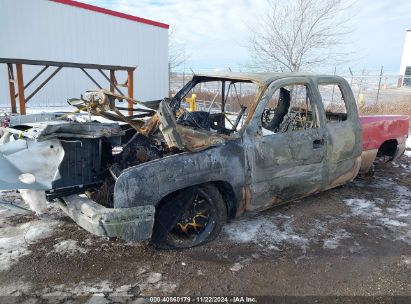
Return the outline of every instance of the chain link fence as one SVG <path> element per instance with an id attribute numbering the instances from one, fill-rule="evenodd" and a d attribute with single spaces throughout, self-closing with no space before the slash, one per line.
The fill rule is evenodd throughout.
<path id="1" fill-rule="evenodd" d="M 411 77 L 405 77 L 398 75 L 385 73 L 382 68 L 379 73 L 367 73 L 364 71 L 360 74 L 354 74 L 350 68 L 346 74 L 336 73 L 336 74 L 345 78 L 351 86 L 355 98 L 361 115 L 377 115 L 388 114 L 407 115 L 411 116 L 411 86 L 406 85 L 411 83 Z M 216 72 L 244 72 L 246 70 L 225 68 L 223 69 L 209 69 L 187 70 L 176 72 L 170 74 L 170 95 L 174 94 L 186 84 L 192 77 L 194 73 L 199 74 L 204 74 Z M 219 92 L 219 87 L 212 88 L 208 87 L 207 91 L 210 96 Z M 242 95 L 247 94 L 247 90 L 241 90 Z M 205 104 L 204 108 L 207 108 L 207 101 L 200 101 Z"/>
<path id="2" fill-rule="evenodd" d="M 393 74 L 386 74 L 382 73 L 378 74 L 353 74 L 347 73 L 349 74 L 336 74 L 343 77 L 350 83 L 355 99 L 360 103 L 369 104 L 405 102 L 409 102 L 411 105 L 411 86 L 407 86 L 406 84 L 411 82 L 411 78 Z M 193 77 L 194 73 L 199 74 L 205 73 L 204 74 L 216 72 L 230 72 L 228 71 L 242 72 L 239 69 L 235 70 L 228 68 L 223 69 L 208 69 L 188 70 L 170 73 L 170 93 L 174 94 L 180 89 Z"/>

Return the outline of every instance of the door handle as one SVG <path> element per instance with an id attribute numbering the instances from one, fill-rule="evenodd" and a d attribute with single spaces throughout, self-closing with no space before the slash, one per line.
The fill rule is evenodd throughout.
<path id="1" fill-rule="evenodd" d="M 322 138 L 320 139 L 315 139 L 313 142 L 313 149 L 317 149 L 323 147 L 325 142 L 326 141 Z"/>

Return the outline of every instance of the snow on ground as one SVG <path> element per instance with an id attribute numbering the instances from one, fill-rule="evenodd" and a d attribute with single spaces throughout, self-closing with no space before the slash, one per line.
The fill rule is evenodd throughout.
<path id="1" fill-rule="evenodd" d="M 14 284 L 3 284 L 5 283 L 0 284 L 0 297 L 7 296 L 22 296 L 23 294 L 27 294 L 28 292 L 32 287 L 30 283 L 24 282 L 19 280 L 14 282 L 12 283 Z M 9 303 L 16 303 L 13 301 Z M 6 299 L 5 302 L 3 303 L 6 303 Z"/>
<path id="2" fill-rule="evenodd" d="M 7 270 L 11 265 L 15 263 L 23 256 L 30 254 L 29 245 L 37 242 L 52 235 L 55 228 L 59 226 L 59 221 L 53 220 L 37 220 L 39 219 L 21 224 L 13 225 L 11 223 L 3 222 L 0 227 L 0 271 Z"/>
<path id="3" fill-rule="evenodd" d="M 45 298 L 59 296 L 57 297 L 65 296 L 63 297 L 72 296 L 93 296 L 97 297 L 106 296 L 109 298 L 120 297 L 131 297 L 137 293 L 141 293 L 141 295 L 150 295 L 162 292 L 166 294 L 174 291 L 177 287 L 177 285 L 168 282 L 164 280 L 162 274 L 153 272 L 145 273 L 145 270 L 140 270 L 140 276 L 131 283 L 131 284 L 115 287 L 113 283 L 105 280 L 99 282 L 89 283 L 82 282 L 75 284 L 67 283 L 69 284 L 53 285 L 49 286 L 43 290 L 42 289 L 41 295 Z"/>
<path id="4" fill-rule="evenodd" d="M 381 217 L 383 215 L 382 213 L 382 209 L 377 206 L 375 202 L 366 200 L 364 199 L 359 199 L 355 198 L 353 199 L 348 199 L 344 200 L 345 204 L 351 208 L 351 211 L 352 215 L 356 216 L 360 216 L 367 219 L 373 219 L 377 217 Z"/>
<path id="5" fill-rule="evenodd" d="M 347 239 L 351 239 L 351 234 L 344 229 L 338 229 L 334 231 L 329 225 L 341 220 L 337 218 L 329 218 L 321 220 L 315 218 L 310 220 L 309 227 L 297 231 L 296 227 L 298 224 L 293 216 L 287 216 L 282 214 L 274 215 L 261 215 L 254 218 L 248 218 L 237 220 L 227 225 L 223 228 L 223 235 L 232 241 L 239 243 L 252 243 L 264 249 L 280 251 L 289 246 L 294 246 L 299 247 L 304 255 L 311 244 L 322 243 L 325 249 L 333 250 L 341 246 L 341 241 Z"/>
<path id="6" fill-rule="evenodd" d="M 339 229 L 333 233 L 332 234 L 328 239 L 324 240 L 324 243 L 323 248 L 328 249 L 335 249 L 341 245 L 340 242 L 341 240 L 346 239 L 351 237 L 351 234 L 349 233 L 344 229 Z"/>
<path id="7" fill-rule="evenodd" d="M 411 232 L 410 228 L 411 224 L 411 191 L 407 188 L 396 183 L 389 179 L 378 178 L 376 183 L 370 186 L 376 188 L 383 189 L 387 191 L 395 193 L 389 201 L 380 198 L 376 198 L 373 200 L 368 200 L 355 198 L 343 200 L 344 202 L 351 210 L 352 215 L 362 218 L 368 221 L 372 221 L 374 225 L 373 227 L 383 227 L 393 232 L 397 239 L 406 242 L 407 244 L 411 244 Z"/>
<path id="8" fill-rule="evenodd" d="M 47 215 L 40 219 L 34 219 L 28 222 L 14 225 L 11 219 L 13 216 L 25 214 L 32 214 L 31 212 L 20 208 L 28 208 L 21 199 L 17 197 L 16 193 L 12 191 L 0 191 L 0 195 L 2 199 L 13 202 L 12 208 L 6 208 L 5 205 L 0 205 L 0 271 L 9 269 L 11 265 L 17 262 L 23 256 L 30 254 L 29 245 L 37 242 L 52 235 L 55 229 L 62 223 L 56 219 L 53 215 Z"/>
<path id="9" fill-rule="evenodd" d="M 309 224 L 311 228 L 297 231 L 295 223 L 297 220 L 292 216 L 287 216 L 282 214 L 270 215 L 263 214 L 253 218 L 246 218 L 234 221 L 226 225 L 223 229 L 223 235 L 230 240 L 239 243 L 252 243 L 263 248 L 267 248 L 271 250 L 281 250 L 285 247 L 290 246 L 298 246 L 305 253 L 308 247 L 314 243 L 323 242 L 323 248 L 332 250 L 338 248 L 343 240 L 352 238 L 350 232 L 343 229 L 334 230 L 330 224 L 335 223 L 341 223 L 347 220 L 348 217 L 355 217 L 364 220 L 370 228 L 381 227 L 385 228 L 392 232 L 396 240 L 401 240 L 411 245 L 411 232 L 410 228 L 411 222 L 411 191 L 407 188 L 396 183 L 389 179 L 376 178 L 375 183 L 369 186 L 381 189 L 386 189 L 388 193 L 393 193 L 397 194 L 388 201 L 381 198 L 376 198 L 372 200 L 356 198 L 345 199 L 341 202 L 348 207 L 347 214 L 339 214 L 329 219 L 312 219 Z"/>
<path id="10" fill-rule="evenodd" d="M 278 246 L 285 245 L 294 245 L 300 247 L 304 253 L 309 243 L 309 239 L 302 235 L 300 235 L 294 231 L 293 223 L 295 219 L 291 216 L 287 216 L 280 214 L 275 216 L 265 215 L 261 215 L 254 218 L 246 218 L 235 221 L 227 225 L 223 228 L 224 233 L 229 239 L 238 243 L 254 243 L 262 247 L 267 247 L 268 249 L 281 250 Z"/>
<path id="11" fill-rule="evenodd" d="M 406 142 L 406 147 L 407 149 L 411 149 L 411 134 L 410 134 L 407 139 Z"/>
<path id="12" fill-rule="evenodd" d="M 84 254 L 88 252 L 88 250 L 78 245 L 78 242 L 74 240 L 64 240 L 53 246 L 54 247 L 53 252 L 55 252 L 62 255 L 73 255 L 80 254 L 78 253 Z"/>
<path id="13" fill-rule="evenodd" d="M 410 157 L 411 157 L 411 134 L 410 134 L 407 139 L 406 142 L 406 149 L 404 153 L 405 156 Z"/>

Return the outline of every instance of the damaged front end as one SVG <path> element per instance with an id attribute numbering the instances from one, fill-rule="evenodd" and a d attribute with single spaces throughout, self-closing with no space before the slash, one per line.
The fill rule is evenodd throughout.
<path id="1" fill-rule="evenodd" d="M 115 104 L 126 97 L 104 91 L 85 93 L 85 99 L 68 101 L 69 103 L 85 113 L 53 113 L 11 117 L 6 125 L 0 129 L 0 189 L 29 189 L 25 191 L 40 193 L 49 201 L 57 203 L 63 211 L 84 229 L 94 234 L 107 237 L 120 237 L 126 240 L 143 240 L 150 239 L 154 224 L 155 206 L 136 202 L 134 207 L 123 207 L 114 196 L 117 179 L 128 169 L 150 161 L 185 152 L 199 151 L 224 142 L 226 136 L 177 124 L 175 114 L 169 104 L 169 100 L 159 101 L 153 109 L 143 106 L 138 106 L 134 109 L 135 115 L 127 116 L 124 112 L 129 109 L 120 107 Z"/>

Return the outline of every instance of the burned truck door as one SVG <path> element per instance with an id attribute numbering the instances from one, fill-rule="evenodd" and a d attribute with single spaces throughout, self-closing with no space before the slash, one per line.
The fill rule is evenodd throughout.
<path id="1" fill-rule="evenodd" d="M 294 77 L 275 81 L 269 86 L 257 107 L 251 122 L 247 127 L 244 139 L 250 170 L 252 205 L 247 209 L 252 210 L 264 209 L 284 201 L 304 196 L 321 190 L 325 175 L 326 133 L 324 126 L 324 116 L 319 105 L 320 99 L 318 92 L 311 79 L 303 77 Z M 272 122 L 274 118 L 278 120 L 278 111 L 280 111 L 281 123 L 273 126 Z M 270 104 L 274 99 L 274 104 Z M 283 92 L 279 94 L 275 92 Z"/>
<path id="2" fill-rule="evenodd" d="M 354 178 L 358 173 L 361 163 L 362 139 L 357 106 L 351 90 L 346 80 L 339 77 L 329 77 L 325 76 L 316 78 L 318 88 L 322 99 L 321 106 L 325 109 L 326 121 L 326 127 L 329 138 L 327 145 L 327 155 L 328 175 L 327 188 L 331 188 L 342 184 Z"/>

